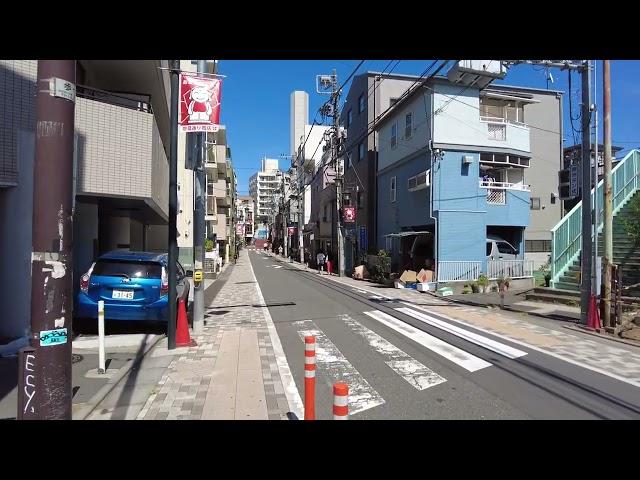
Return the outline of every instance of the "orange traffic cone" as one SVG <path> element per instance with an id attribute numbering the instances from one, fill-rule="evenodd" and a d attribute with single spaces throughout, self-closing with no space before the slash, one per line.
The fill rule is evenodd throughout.
<path id="1" fill-rule="evenodd" d="M 177 347 L 191 346 L 195 346 L 198 344 L 190 338 L 190 334 L 189 329 L 186 309 L 185 300 L 180 298 L 178 306 L 177 319 L 176 344 Z"/>
<path id="2" fill-rule="evenodd" d="M 587 327 L 598 331 L 602 328 L 601 325 L 599 311 L 597 307 L 596 297 L 592 294 L 590 298 Z"/>

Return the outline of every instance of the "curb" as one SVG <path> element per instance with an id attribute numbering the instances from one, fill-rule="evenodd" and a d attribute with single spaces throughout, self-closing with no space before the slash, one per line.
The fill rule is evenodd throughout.
<path id="1" fill-rule="evenodd" d="M 584 328 L 578 327 L 571 325 L 565 325 L 562 327 L 569 329 L 600 338 L 616 342 L 626 344 L 631 346 L 640 347 L 640 343 L 625 339 L 612 337 L 607 335 L 603 335 L 598 333 L 587 330 Z"/>
<path id="2" fill-rule="evenodd" d="M 110 379 L 108 383 L 101 388 L 89 401 L 82 404 L 77 404 L 82 406 L 77 407 L 75 414 L 72 414 L 72 420 L 86 420 L 88 416 L 96 410 L 98 406 L 106 397 L 121 381 L 130 371 L 136 360 L 132 359 L 119 369 L 117 373 Z M 143 359 L 148 352 L 154 348 L 165 336 L 163 335 L 158 335 L 155 340 L 148 345 L 142 356 Z"/>

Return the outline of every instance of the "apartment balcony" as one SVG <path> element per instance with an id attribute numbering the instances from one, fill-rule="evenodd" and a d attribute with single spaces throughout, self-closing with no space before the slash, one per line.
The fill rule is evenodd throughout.
<path id="1" fill-rule="evenodd" d="M 133 98 L 101 90 L 78 86 L 75 110 L 76 149 L 77 155 L 77 195 L 103 198 L 114 204 L 116 208 L 141 211 L 147 219 L 168 221 L 168 201 L 169 165 L 154 113 L 149 102 L 141 98 Z"/>

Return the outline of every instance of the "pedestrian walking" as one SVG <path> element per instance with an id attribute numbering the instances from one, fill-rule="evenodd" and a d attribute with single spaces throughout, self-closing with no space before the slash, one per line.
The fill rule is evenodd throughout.
<path id="1" fill-rule="evenodd" d="M 325 262 L 326 260 L 326 256 L 322 250 L 320 250 L 317 254 L 316 258 L 318 270 L 321 275 L 323 274 Z"/>

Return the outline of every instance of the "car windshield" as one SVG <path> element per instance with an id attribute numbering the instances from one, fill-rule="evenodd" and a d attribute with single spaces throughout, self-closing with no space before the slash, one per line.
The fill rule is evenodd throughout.
<path id="1" fill-rule="evenodd" d="M 95 265 L 92 274 L 102 276 L 119 276 L 131 278 L 160 278 L 162 268 L 160 263 L 140 261 L 118 260 L 98 260 Z"/>
<path id="2" fill-rule="evenodd" d="M 506 254 L 517 254 L 518 252 L 509 244 L 505 242 L 497 242 L 498 251 L 501 253 Z"/>

